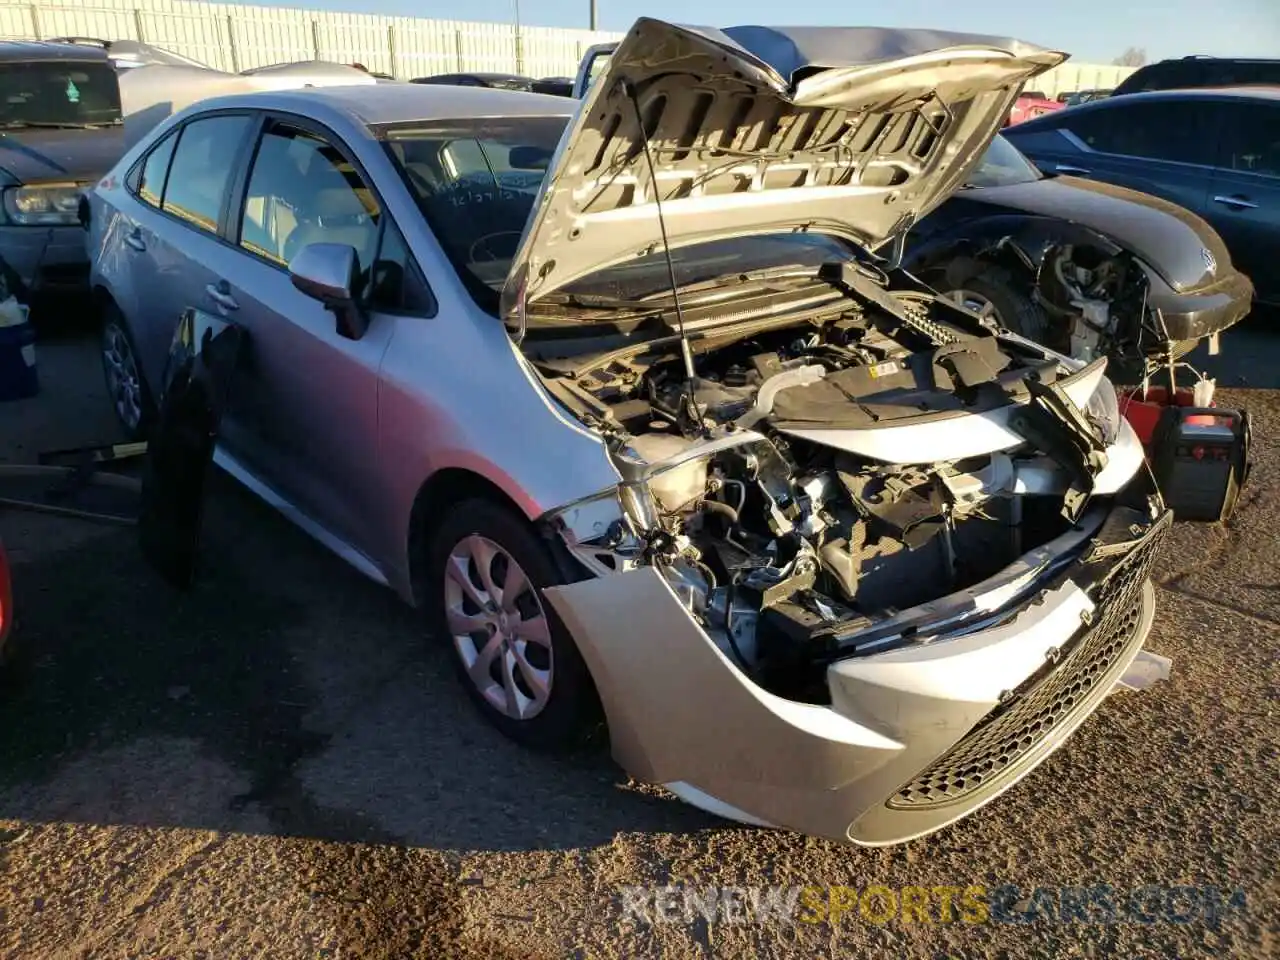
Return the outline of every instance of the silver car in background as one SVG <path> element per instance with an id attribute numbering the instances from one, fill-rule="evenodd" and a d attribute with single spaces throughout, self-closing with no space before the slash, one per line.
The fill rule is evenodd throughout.
<path id="1" fill-rule="evenodd" d="M 1147 571 L 1170 522 L 1100 361 L 1084 365 L 999 329 L 921 286 L 876 255 L 965 181 L 1026 80 L 1061 62 L 1063 55 L 1004 38 L 875 29 L 686 28 L 640 19 L 582 101 L 482 89 L 396 85 L 248 94 L 201 102 L 157 126 L 92 194 L 92 282 L 105 310 L 104 358 L 128 429 L 152 435 L 152 497 L 197 497 L 168 473 L 177 387 L 164 388 L 179 318 L 199 358 L 232 332 L 245 349 L 207 361 L 220 398 L 190 415 L 217 435 L 213 460 L 362 572 L 423 609 L 480 710 L 507 735 L 536 748 L 571 747 L 605 724 L 614 755 L 628 772 L 722 816 L 873 846 L 938 830 L 1000 794 L 1057 747 L 1117 685 L 1138 686 L 1160 664 L 1141 651 L 1155 612 Z"/>

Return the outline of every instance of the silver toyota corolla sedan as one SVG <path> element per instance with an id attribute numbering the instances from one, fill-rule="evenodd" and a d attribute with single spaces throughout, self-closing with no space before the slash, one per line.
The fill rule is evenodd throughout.
<path id="1" fill-rule="evenodd" d="M 940 298 L 895 267 L 897 238 L 966 179 L 1026 81 L 1064 58 L 1013 39 L 862 29 L 681 28 L 645 18 L 634 25 L 583 102 L 497 90 L 390 85 L 249 94 L 200 102 L 156 127 L 94 191 L 89 229 L 93 284 L 105 307 L 103 360 L 124 425 L 152 436 L 145 508 L 177 525 L 152 524 L 150 555 L 190 566 L 198 514 L 200 457 L 209 457 L 358 569 L 426 611 L 481 711 L 509 736 L 534 747 L 563 748 L 604 727 L 624 769 L 718 815 L 872 846 L 938 830 L 1003 792 L 1062 743 L 1114 688 L 1145 686 L 1169 665 L 1141 650 L 1155 611 L 1148 570 L 1169 521 L 1104 369 L 1052 353 Z"/>

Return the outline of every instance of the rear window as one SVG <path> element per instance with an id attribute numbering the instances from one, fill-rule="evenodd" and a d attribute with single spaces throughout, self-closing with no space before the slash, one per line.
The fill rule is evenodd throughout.
<path id="1" fill-rule="evenodd" d="M 121 103 L 116 71 L 107 61 L 28 61 L 0 63 L 0 127 L 19 128 L 26 126 L 78 126 L 117 123 L 121 121 Z"/>

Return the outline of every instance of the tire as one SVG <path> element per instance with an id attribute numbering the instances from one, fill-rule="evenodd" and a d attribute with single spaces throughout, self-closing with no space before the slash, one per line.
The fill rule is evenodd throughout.
<path id="1" fill-rule="evenodd" d="M 590 674 L 570 635 L 540 591 L 564 582 L 550 553 L 522 517 L 488 500 L 474 499 L 450 505 L 449 514 L 427 535 L 425 601 L 432 633 L 448 645 L 461 682 L 484 716 L 506 736 L 527 747 L 546 752 L 566 752 L 590 742 L 601 727 L 601 709 Z M 485 589 L 477 560 L 486 557 L 493 590 L 500 597 L 514 561 L 528 586 L 486 611 L 481 602 L 494 600 Z M 475 631 L 464 635 L 459 626 L 476 626 Z M 539 680 L 546 692 L 539 698 Z"/>
<path id="2" fill-rule="evenodd" d="M 156 420 L 157 408 L 141 366 L 134 340 L 123 315 L 115 304 L 110 303 L 104 308 L 100 333 L 100 354 L 108 396 L 117 419 L 128 440 L 145 440 Z"/>
<path id="3" fill-rule="evenodd" d="M 1000 267 L 983 265 L 978 272 L 960 282 L 940 278 L 940 289 L 951 298 L 968 294 L 976 295 L 972 299 L 983 301 L 991 306 L 991 311 L 999 325 L 1030 340 L 1057 349 L 1063 337 L 1055 332 L 1048 316 L 1031 298 L 1020 290 L 1007 270 Z"/>

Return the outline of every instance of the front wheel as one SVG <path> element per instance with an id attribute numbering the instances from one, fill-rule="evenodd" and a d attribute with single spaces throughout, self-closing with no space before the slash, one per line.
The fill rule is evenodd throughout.
<path id="1" fill-rule="evenodd" d="M 448 642 L 461 681 L 485 717 L 511 739 L 531 748 L 560 751 L 579 746 L 599 728 L 599 705 L 589 673 L 573 641 L 541 591 L 563 582 L 550 555 L 523 518 L 487 500 L 473 500 L 450 506 L 450 514 L 430 535 L 427 560 L 429 603 L 434 634 Z"/>
<path id="2" fill-rule="evenodd" d="M 1021 290 L 1007 271 L 998 267 L 989 267 L 983 271 L 957 284 L 947 284 L 942 287 L 947 297 L 958 304 L 995 320 L 998 325 L 1035 342 L 1057 349 L 1063 346 L 1064 338 L 1059 331 L 1054 330 L 1049 318 L 1033 299 Z"/>

